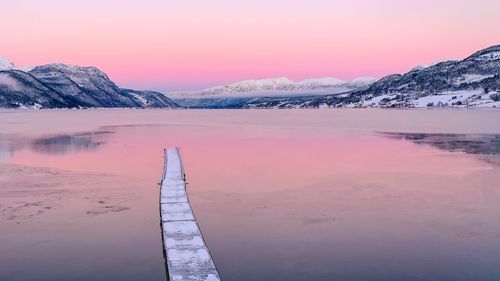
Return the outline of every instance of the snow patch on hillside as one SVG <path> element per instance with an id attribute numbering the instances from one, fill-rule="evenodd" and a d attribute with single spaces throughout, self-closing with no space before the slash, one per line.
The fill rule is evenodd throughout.
<path id="1" fill-rule="evenodd" d="M 466 84 L 476 82 L 478 82 L 488 78 L 494 77 L 494 75 L 488 75 L 470 74 L 466 74 L 459 78 L 454 81 L 453 82 L 454 85 Z"/>
<path id="2" fill-rule="evenodd" d="M 482 92 L 478 91 L 457 91 L 453 92 L 444 92 L 437 95 L 431 95 L 423 97 L 416 99 L 413 103 L 415 107 L 434 107 L 453 106 L 451 105 L 460 106 L 467 106 L 469 99 L 474 96 L 480 96 Z"/>
<path id="3" fill-rule="evenodd" d="M 495 60 L 500 59 L 500 51 L 496 51 L 494 52 L 490 52 L 482 55 L 477 58 L 480 60 Z"/>
<path id="4" fill-rule="evenodd" d="M 138 100 L 140 101 L 138 102 L 141 102 L 143 106 L 148 106 L 149 104 L 147 99 L 140 95 L 135 93 L 131 93 L 129 94 L 133 96 Z"/>
<path id="5" fill-rule="evenodd" d="M 481 90 L 464 90 L 460 91 L 446 91 L 441 93 L 419 97 L 415 97 L 410 99 L 399 93 L 394 93 L 375 96 L 368 96 L 359 104 L 353 104 L 357 107 L 402 107 L 400 106 L 409 107 L 423 108 L 444 107 L 500 107 L 500 102 L 491 99 L 491 93 L 486 93 Z"/>

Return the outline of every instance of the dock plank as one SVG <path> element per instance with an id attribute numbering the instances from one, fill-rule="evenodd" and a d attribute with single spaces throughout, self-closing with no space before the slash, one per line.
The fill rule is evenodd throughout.
<path id="1" fill-rule="evenodd" d="M 184 171 L 179 151 L 177 148 L 165 149 L 165 164 L 160 193 L 160 210 L 164 252 L 168 273 L 169 281 L 219 281 L 221 280 L 208 248 L 204 240 L 189 202 L 186 187 Z"/>

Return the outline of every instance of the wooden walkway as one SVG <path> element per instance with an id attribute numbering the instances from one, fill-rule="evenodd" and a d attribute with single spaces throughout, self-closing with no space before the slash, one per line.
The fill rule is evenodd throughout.
<path id="1" fill-rule="evenodd" d="M 186 191 L 185 176 L 179 150 L 176 148 L 165 149 L 165 164 L 161 187 L 160 198 L 161 222 L 163 237 L 164 254 L 166 261 L 166 265 L 170 281 L 220 281 L 219 275 L 202 235 L 189 202 Z"/>

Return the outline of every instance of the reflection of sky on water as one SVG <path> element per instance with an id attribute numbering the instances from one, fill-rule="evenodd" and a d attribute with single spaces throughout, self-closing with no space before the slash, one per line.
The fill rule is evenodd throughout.
<path id="1" fill-rule="evenodd" d="M 84 151 L 91 151 L 96 149 L 100 146 L 105 143 L 105 135 L 113 133 L 109 131 L 96 131 L 94 132 L 85 132 L 81 133 L 44 136 L 35 138 L 23 137 L 16 135 L 0 135 L 0 163 L 8 161 L 17 151 L 28 150 L 37 153 L 58 155 L 62 155 Z"/>
<path id="2" fill-rule="evenodd" d="M 6 162 L 10 159 L 13 154 L 13 151 L 10 146 L 8 141 L 4 136 L 0 135 L 0 163 Z"/>
<path id="3" fill-rule="evenodd" d="M 408 140 L 417 144 L 429 145 L 442 150 L 453 152 L 463 152 L 469 154 L 479 154 L 496 155 L 500 154 L 500 134 L 443 134 L 411 133 L 391 133 L 383 132 L 381 135 L 396 139 Z"/>
<path id="4" fill-rule="evenodd" d="M 8 181 L 0 185 L 16 201 L 24 202 L 26 196 L 46 188 L 48 195 L 33 197 L 32 204 L 44 200 L 41 204 L 13 214 L 20 216 L 28 212 L 34 213 L 46 206 L 53 208 L 27 221 L 8 221 L 9 228 L 1 226 L 0 246 L 5 254 L 0 256 L 4 276 L 13 281 L 30 280 L 160 280 L 164 273 L 157 208 L 158 176 L 163 167 L 162 149 L 167 146 L 180 146 L 188 177 L 191 202 L 223 280 L 255 281 L 278 280 L 298 281 L 309 280 L 347 280 L 352 281 L 375 280 L 498 280 L 499 216 L 499 166 L 485 164 L 473 155 L 443 152 L 429 145 L 416 145 L 409 141 L 361 132 L 345 133 L 333 128 L 316 128 L 241 126 L 204 126 L 116 126 L 89 133 L 48 135 L 32 139 L 10 136 L 9 149 L 17 151 L 6 166 L 16 178 L 6 173 Z M 45 174 L 37 167 L 51 167 Z M 112 135 L 99 132 L 110 129 Z M 53 192 L 67 189 L 67 193 Z"/>
<path id="5" fill-rule="evenodd" d="M 85 151 L 91 151 L 95 150 L 106 142 L 105 136 L 114 132 L 105 130 L 99 131 L 43 136 L 35 138 L 23 137 L 16 135 L 4 135 L 0 134 L 0 163 L 6 162 L 13 156 L 16 151 L 28 150 L 37 153 L 43 154 L 62 155 Z M 453 152 L 463 152 L 469 154 L 479 154 L 496 155 L 500 154 L 500 134 L 447 134 L 425 133 L 405 133 L 383 132 L 379 134 L 394 139 L 408 140 L 417 144 L 429 145 L 442 150 Z"/>

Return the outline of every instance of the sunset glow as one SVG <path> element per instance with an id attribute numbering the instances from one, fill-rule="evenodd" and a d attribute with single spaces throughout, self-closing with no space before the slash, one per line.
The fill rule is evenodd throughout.
<path id="1" fill-rule="evenodd" d="M 499 21 L 500 1 L 494 0 L 464 1 L 403 1 L 389 0 L 381 1 L 359 0 L 349 1 L 327 0 L 303 1 L 267 0 L 241 1 L 219 0 L 208 1 L 112 0 L 66 1 L 58 0 L 36 1 L 22 1 L 6 0 L 1 3 L 2 16 L 0 20 L 3 27 L 0 55 L 10 59 L 17 65 L 36 65 L 57 62 L 98 66 L 121 86 L 162 90 L 195 89 L 240 80 L 284 76 L 297 80 L 314 77 L 330 76 L 347 79 L 363 76 L 381 77 L 388 74 L 407 71 L 416 65 L 446 59 L 461 59 L 478 50 L 498 43 L 500 36 Z"/>

